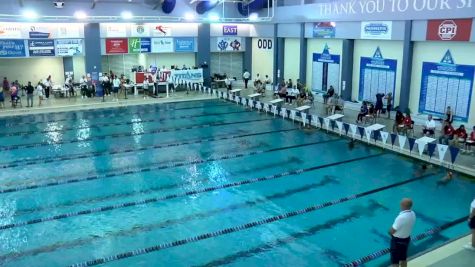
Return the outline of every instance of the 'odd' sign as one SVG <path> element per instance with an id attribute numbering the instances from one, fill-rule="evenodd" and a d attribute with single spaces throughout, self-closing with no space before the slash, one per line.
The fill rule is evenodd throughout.
<path id="1" fill-rule="evenodd" d="M 273 43 L 272 39 L 258 39 L 257 45 L 259 49 L 272 49 L 273 45 Z"/>

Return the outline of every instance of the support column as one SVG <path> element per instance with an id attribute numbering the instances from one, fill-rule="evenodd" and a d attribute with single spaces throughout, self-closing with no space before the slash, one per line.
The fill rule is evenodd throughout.
<path id="1" fill-rule="evenodd" d="M 198 38 L 197 36 L 198 42 L 198 51 L 196 54 L 196 65 L 203 67 L 203 71 L 204 83 L 205 86 L 211 86 L 210 73 L 211 73 L 210 68 L 211 59 L 210 40 L 210 24 L 203 23 L 198 25 Z"/>
<path id="2" fill-rule="evenodd" d="M 305 37 L 305 23 L 301 23 L 300 36 L 300 51 L 299 78 L 302 84 L 306 84 L 306 80 L 307 68 L 306 70 L 307 64 L 307 40 Z"/>
<path id="3" fill-rule="evenodd" d="M 405 21 L 403 48 L 402 70 L 401 77 L 401 84 L 399 102 L 400 111 L 404 112 L 409 106 L 410 90 L 412 75 L 412 70 L 413 48 L 413 42 L 411 41 L 412 35 L 412 21 Z"/>
<path id="4" fill-rule="evenodd" d="M 63 57 L 63 67 L 65 74 L 66 72 L 70 72 L 74 73 L 73 58 L 74 57 Z M 66 79 L 66 74 L 65 77 Z"/>
<path id="5" fill-rule="evenodd" d="M 284 58 L 285 44 L 285 40 L 286 39 L 277 37 L 277 24 L 275 24 L 274 27 L 274 42 L 275 46 L 274 53 L 274 63 L 275 67 L 274 78 L 274 85 L 277 85 L 284 76 Z"/>
<path id="6" fill-rule="evenodd" d="M 352 88 L 353 72 L 353 66 L 354 44 L 354 40 L 343 40 L 341 62 L 342 69 L 341 78 L 341 83 L 340 85 L 342 98 L 346 101 L 351 101 L 353 86 Z"/>
<path id="7" fill-rule="evenodd" d="M 84 25 L 84 31 L 85 55 L 85 61 L 86 73 L 91 75 L 92 82 L 96 87 L 96 96 L 103 96 L 104 92 L 101 84 L 99 81 L 99 75 L 102 71 L 101 60 L 101 47 L 100 28 L 99 23 L 89 23 Z"/>
<path id="8" fill-rule="evenodd" d="M 247 37 L 246 39 L 245 37 L 245 49 L 243 57 L 243 68 L 242 72 L 247 69 L 251 74 L 251 78 L 252 76 L 252 39 L 251 37 Z"/>

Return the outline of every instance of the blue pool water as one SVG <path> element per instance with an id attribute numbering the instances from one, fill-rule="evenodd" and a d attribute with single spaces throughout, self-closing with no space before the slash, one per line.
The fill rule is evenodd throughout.
<path id="1" fill-rule="evenodd" d="M 27 116 L 0 119 L 0 168 L 0 266 L 66 266 L 109 257 L 108 266 L 338 266 L 387 247 L 389 239 L 386 233 L 398 211 L 398 202 L 403 197 L 413 197 L 417 219 L 414 235 L 466 216 L 475 190 L 475 183 L 460 175 L 446 186 L 437 186 L 435 182 L 445 176 L 445 171 L 435 167 L 422 172 L 422 163 L 360 142 L 350 149 L 347 139 L 315 130 L 304 130 L 292 122 L 249 111 L 233 104 L 217 100 L 208 100 Z M 433 236 L 412 244 L 411 254 L 423 251 L 467 232 L 466 223 L 459 223 Z M 266 221 L 261 220 L 364 192 L 365 195 L 292 216 Z M 366 264 L 370 266 L 388 265 L 388 257 L 384 256 Z M 126 257 L 113 255 L 134 251 Z"/>

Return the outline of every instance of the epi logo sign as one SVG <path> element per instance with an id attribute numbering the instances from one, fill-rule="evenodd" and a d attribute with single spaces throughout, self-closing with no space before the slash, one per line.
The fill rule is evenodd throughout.
<path id="1" fill-rule="evenodd" d="M 428 40 L 441 41 L 469 41 L 470 39 L 472 27 L 472 19 L 448 19 L 444 20 L 428 20 L 426 39 Z"/>
<path id="2" fill-rule="evenodd" d="M 452 20 L 445 20 L 440 24 L 438 33 L 441 40 L 451 40 L 456 36 L 457 32 L 457 24 Z"/>

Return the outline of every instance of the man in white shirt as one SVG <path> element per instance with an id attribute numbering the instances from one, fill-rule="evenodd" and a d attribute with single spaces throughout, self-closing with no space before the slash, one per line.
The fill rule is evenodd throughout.
<path id="1" fill-rule="evenodd" d="M 232 80 L 230 78 L 226 77 L 225 79 L 225 83 L 228 91 L 232 90 Z"/>
<path id="2" fill-rule="evenodd" d="M 436 126 L 435 123 L 435 122 L 432 117 L 432 115 L 428 115 L 428 118 L 423 127 L 423 134 L 427 136 L 427 135 L 432 136 L 434 135 Z"/>
<path id="3" fill-rule="evenodd" d="M 246 70 L 248 69 L 244 70 L 244 72 L 242 76 L 245 84 L 245 89 L 249 88 L 248 87 L 248 82 L 250 78 L 250 73 Z"/>
<path id="4" fill-rule="evenodd" d="M 121 82 L 117 75 L 115 76 L 114 77 L 114 78 L 112 82 L 113 88 L 113 94 L 116 101 L 118 101 L 118 94 L 121 83 Z"/>
<path id="5" fill-rule="evenodd" d="M 469 229 L 470 227 L 472 237 L 471 238 L 471 243 L 468 244 L 463 247 L 469 250 L 475 251 L 475 198 L 474 198 L 470 206 L 470 211 L 468 220 L 469 224 Z"/>
<path id="6" fill-rule="evenodd" d="M 397 266 L 406 267 L 407 265 L 407 253 L 410 241 L 410 236 L 412 232 L 415 222 L 416 216 L 412 208 L 413 203 L 411 199 L 407 198 L 401 199 L 400 206 L 401 211 L 396 218 L 392 226 L 389 231 L 389 233 L 391 236 L 391 247 L 390 251 L 391 255 L 391 263 L 393 267 Z"/>

